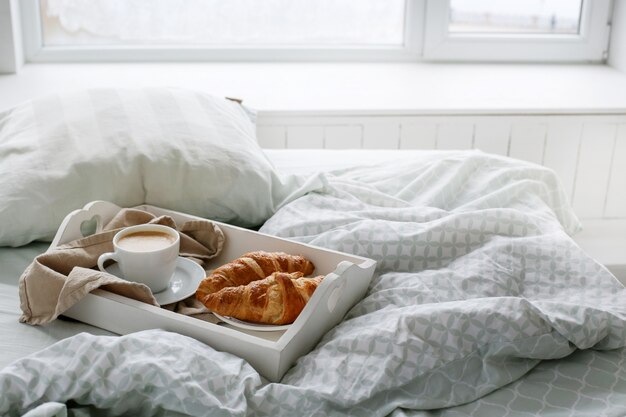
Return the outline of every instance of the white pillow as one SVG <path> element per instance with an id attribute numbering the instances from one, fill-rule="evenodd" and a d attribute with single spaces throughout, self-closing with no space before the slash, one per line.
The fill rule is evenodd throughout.
<path id="1" fill-rule="evenodd" d="M 256 142 L 254 123 L 249 113 L 237 103 L 197 92 L 165 88 L 131 90 L 97 89 L 37 98 L 0 114 L 0 245 L 19 246 L 34 240 L 51 239 L 65 215 L 93 200 L 107 200 L 122 206 L 133 206 L 145 203 L 244 226 L 261 225 L 287 198 L 292 199 L 320 185 L 317 181 L 305 183 L 298 177 L 280 178 Z"/>

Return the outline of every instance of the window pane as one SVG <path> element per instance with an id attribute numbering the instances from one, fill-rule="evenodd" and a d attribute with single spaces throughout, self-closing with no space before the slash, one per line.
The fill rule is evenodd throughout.
<path id="1" fill-rule="evenodd" d="M 318 46 L 372 45 L 403 45 L 405 0 L 169 0 L 40 0 L 44 45 L 89 45 L 184 44 L 248 46 L 295 45 Z"/>
<path id="2" fill-rule="evenodd" d="M 449 31 L 453 33 L 516 33 L 526 34 L 541 33 L 564 34 L 578 34 L 581 12 L 582 0 L 450 0 L 450 7 Z"/>

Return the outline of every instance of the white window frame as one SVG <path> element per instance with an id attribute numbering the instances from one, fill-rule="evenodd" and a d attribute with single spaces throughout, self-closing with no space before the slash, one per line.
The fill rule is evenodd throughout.
<path id="1" fill-rule="evenodd" d="M 157 46 L 43 46 L 38 0 L 20 0 L 24 46 L 24 55 L 27 62 L 89 62 L 142 61 L 359 61 L 401 61 L 498 62 L 543 62 L 601 63 L 607 59 L 612 0 L 583 0 L 580 33 L 575 35 L 533 34 L 464 34 L 448 33 L 449 0 L 406 0 L 406 8 L 404 28 L 404 44 L 400 46 L 326 47 L 239 47 L 177 46 L 173 47 Z"/>
<path id="2" fill-rule="evenodd" d="M 540 34 L 484 34 L 448 33 L 448 18 L 450 11 L 450 0 L 427 0 L 423 56 L 426 61 L 461 61 L 520 62 L 583 62 L 596 63 L 603 62 L 607 57 L 612 5 L 611 0 L 583 0 L 579 34 L 572 35 Z"/>
<path id="3" fill-rule="evenodd" d="M 152 45 L 130 46 L 97 46 L 93 47 L 71 46 L 44 46 L 40 21 L 39 0 L 20 0 L 24 43 L 24 51 L 27 62 L 96 62 L 119 61 L 416 61 L 421 56 L 423 43 L 423 30 L 419 25 L 411 24 L 416 21 L 420 22 L 424 20 L 425 0 L 406 0 L 406 6 L 404 28 L 404 44 L 399 46 L 389 46 L 335 47 L 327 46 L 279 47 L 219 47 L 199 45 L 165 46 Z"/>

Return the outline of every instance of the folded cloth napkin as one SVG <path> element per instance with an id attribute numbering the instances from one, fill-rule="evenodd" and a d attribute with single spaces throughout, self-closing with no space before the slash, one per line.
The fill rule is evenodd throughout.
<path id="1" fill-rule="evenodd" d="M 55 319 L 93 290 L 101 287 L 108 291 L 157 306 L 159 306 L 147 285 L 127 281 L 113 275 L 92 269 L 96 267 L 98 257 L 103 253 L 113 251 L 112 239 L 115 234 L 124 227 L 147 223 L 160 224 L 176 228 L 180 233 L 180 256 L 189 258 L 202 265 L 219 254 L 224 243 L 224 234 L 212 221 L 200 220 L 186 222 L 178 228 L 173 219 L 168 216 L 156 217 L 150 213 L 134 209 L 123 209 L 107 224 L 103 227 L 103 232 L 79 239 L 51 249 L 35 258 L 20 277 L 19 286 L 20 306 L 23 313 L 20 322 L 36 325 L 45 324 Z M 205 307 L 193 299 L 169 308 L 187 315 L 206 313 Z"/>

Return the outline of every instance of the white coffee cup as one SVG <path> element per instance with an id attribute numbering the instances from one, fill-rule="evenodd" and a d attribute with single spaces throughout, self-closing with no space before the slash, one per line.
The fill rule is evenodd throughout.
<path id="1" fill-rule="evenodd" d="M 104 264 L 107 260 L 115 260 L 118 264 L 124 279 L 145 284 L 150 288 L 153 293 L 157 293 L 167 289 L 172 276 L 175 270 L 179 253 L 180 239 L 179 233 L 174 229 L 166 226 L 154 224 L 144 224 L 126 228 L 116 233 L 113 239 L 114 252 L 103 253 L 98 259 L 98 268 L 105 273 Z"/>

